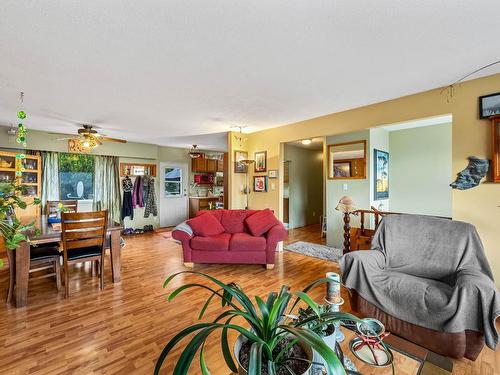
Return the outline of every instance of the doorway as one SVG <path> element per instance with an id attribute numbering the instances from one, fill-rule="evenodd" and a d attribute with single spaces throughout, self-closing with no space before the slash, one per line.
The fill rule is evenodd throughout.
<path id="1" fill-rule="evenodd" d="M 283 149 L 283 220 L 293 236 L 292 231 L 297 233 L 305 230 L 308 234 L 304 240 L 312 233 L 321 235 L 322 233 L 320 224 L 322 220 L 323 212 L 324 171 L 323 166 L 323 151 L 324 145 L 323 138 L 311 138 L 313 139 L 301 140 L 285 143 Z"/>
<path id="2" fill-rule="evenodd" d="M 167 227 L 175 226 L 188 218 L 188 198 L 187 194 L 188 172 L 188 168 L 187 164 L 160 163 L 160 227 Z"/>

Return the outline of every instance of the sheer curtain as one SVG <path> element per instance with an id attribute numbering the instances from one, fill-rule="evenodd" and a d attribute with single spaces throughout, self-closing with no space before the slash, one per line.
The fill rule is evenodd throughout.
<path id="1" fill-rule="evenodd" d="M 107 209 L 109 214 L 109 218 L 116 222 L 120 222 L 121 202 L 119 171 L 119 158 L 114 156 L 102 156 L 96 155 L 94 158 L 94 198 L 95 208 L 98 210 L 102 210 Z"/>
<path id="2" fill-rule="evenodd" d="M 50 151 L 41 151 L 41 157 L 43 169 L 42 178 L 41 199 L 42 209 L 42 213 L 45 213 L 46 201 L 60 200 L 59 193 L 59 176 L 58 157 L 59 153 Z"/>

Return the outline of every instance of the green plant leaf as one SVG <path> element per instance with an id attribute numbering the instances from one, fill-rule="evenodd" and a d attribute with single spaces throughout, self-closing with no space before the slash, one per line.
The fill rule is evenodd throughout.
<path id="1" fill-rule="evenodd" d="M 237 373 L 238 369 L 232 357 L 230 347 L 229 349 L 228 337 L 227 333 L 229 328 L 225 327 L 222 329 L 221 338 L 221 345 L 224 358 L 226 363 L 228 367 L 232 372 Z M 230 320 L 229 320 L 225 323 L 229 323 Z"/>
<path id="2" fill-rule="evenodd" d="M 281 325 L 280 328 L 290 333 L 299 339 L 312 347 L 326 362 L 326 366 L 328 373 L 337 375 L 341 374 L 345 374 L 345 370 L 342 364 L 337 356 L 333 350 L 316 334 L 308 329 L 296 327 L 292 327 L 285 325 Z"/>
<path id="3" fill-rule="evenodd" d="M 173 375 L 184 375 L 188 374 L 189 369 L 191 365 L 193 359 L 201 345 L 203 345 L 208 336 L 219 326 L 217 325 L 212 325 L 206 328 L 205 328 L 195 335 L 192 339 L 186 346 L 181 355 L 174 369 Z"/>
<path id="4" fill-rule="evenodd" d="M 203 375 L 211 375 L 211 374 L 206 364 L 204 356 L 204 345 L 203 345 L 200 351 L 200 367 L 202 374 Z"/>
<path id="5" fill-rule="evenodd" d="M 251 346 L 250 351 L 249 366 L 248 371 L 248 375 L 261 375 L 262 369 L 262 349 L 263 345 L 260 343 L 254 342 Z"/>
<path id="6" fill-rule="evenodd" d="M 321 315 L 319 308 L 317 304 L 307 293 L 298 291 L 294 293 L 311 308 L 318 317 L 320 317 L 320 313 Z"/>
<path id="7" fill-rule="evenodd" d="M 160 354 L 160 355 L 155 366 L 154 373 L 155 375 L 158 374 L 165 359 L 170 352 L 179 342 L 190 334 L 196 331 L 203 329 L 207 327 L 212 326 L 212 323 L 199 323 L 184 329 L 172 338 L 167 344 Z"/>

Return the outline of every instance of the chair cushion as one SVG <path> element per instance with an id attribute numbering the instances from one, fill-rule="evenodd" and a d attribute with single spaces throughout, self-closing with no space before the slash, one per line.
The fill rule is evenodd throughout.
<path id="1" fill-rule="evenodd" d="M 253 236 L 247 233 L 235 233 L 231 238 L 229 246 L 229 251 L 265 251 L 267 245 L 265 237 L 260 236 L 260 237 Z"/>
<path id="2" fill-rule="evenodd" d="M 191 240 L 190 244 L 192 249 L 196 250 L 219 251 L 227 251 L 229 247 L 229 242 L 232 234 L 226 233 L 220 234 L 208 237 L 198 236 L 194 236 Z"/>
<path id="3" fill-rule="evenodd" d="M 63 254 L 59 251 L 57 246 L 51 245 L 53 246 L 32 246 L 30 249 L 30 259 L 33 260 L 38 260 L 46 258 L 50 258 L 62 255 Z"/>
<path id="4" fill-rule="evenodd" d="M 92 246 L 90 247 L 89 247 L 73 249 L 68 250 L 68 260 L 72 260 L 96 256 L 101 256 L 102 252 L 101 247 L 99 246 Z"/>
<path id="5" fill-rule="evenodd" d="M 196 236 L 201 236 L 206 237 L 215 236 L 225 232 L 224 228 L 214 215 L 208 212 L 206 213 L 191 219 L 186 222 L 191 227 L 193 231 Z"/>
<path id="6" fill-rule="evenodd" d="M 221 223 L 227 233 L 241 233 L 246 232 L 245 225 L 245 220 L 248 215 L 247 210 L 224 210 L 221 219 Z"/>
<path id="7" fill-rule="evenodd" d="M 244 220 L 250 232 L 254 236 L 261 236 L 271 229 L 274 226 L 280 223 L 278 219 L 274 216 L 273 212 L 269 209 L 265 209 L 257 212 L 249 216 Z"/>

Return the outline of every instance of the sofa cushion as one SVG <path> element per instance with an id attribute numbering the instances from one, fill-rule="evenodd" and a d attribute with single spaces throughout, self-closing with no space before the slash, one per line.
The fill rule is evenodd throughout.
<path id="1" fill-rule="evenodd" d="M 250 232 L 254 236 L 261 236 L 271 229 L 274 226 L 280 223 L 278 219 L 274 216 L 273 212 L 269 209 L 265 209 L 257 212 L 249 216 L 244 220 Z"/>
<path id="2" fill-rule="evenodd" d="M 224 227 L 220 223 L 215 216 L 208 212 L 187 221 L 187 223 L 192 229 L 195 235 L 200 236 L 208 237 L 209 236 L 214 236 L 225 232 Z"/>
<path id="3" fill-rule="evenodd" d="M 265 237 L 260 236 L 260 237 L 253 236 L 247 233 L 236 233 L 232 235 L 229 245 L 229 251 L 266 251 L 266 241 Z"/>
<path id="4" fill-rule="evenodd" d="M 196 216 L 198 216 L 206 214 L 210 214 L 213 215 L 220 223 L 222 214 L 225 210 L 219 209 L 215 210 L 201 210 L 196 213 Z"/>
<path id="5" fill-rule="evenodd" d="M 245 224 L 245 220 L 248 215 L 247 210 L 225 210 L 222 212 L 221 223 L 227 233 L 241 233 L 246 232 Z"/>
<path id="6" fill-rule="evenodd" d="M 230 239 L 232 234 L 226 233 L 216 235 L 212 236 L 194 236 L 191 240 L 191 248 L 195 250 L 218 251 L 228 251 Z"/>

